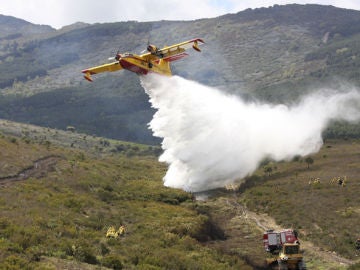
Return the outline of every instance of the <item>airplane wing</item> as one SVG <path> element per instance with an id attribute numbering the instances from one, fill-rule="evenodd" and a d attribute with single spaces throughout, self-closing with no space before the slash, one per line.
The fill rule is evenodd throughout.
<path id="1" fill-rule="evenodd" d="M 190 40 L 177 44 L 166 47 L 163 48 L 159 50 L 160 52 L 165 53 L 173 49 L 178 49 L 180 48 L 185 50 L 191 48 L 191 47 L 198 51 L 201 51 L 199 47 L 198 46 L 205 43 L 202 39 L 198 38 Z"/>
<path id="2" fill-rule="evenodd" d="M 202 40 L 203 39 L 197 38 L 195 39 L 189 40 L 184 42 L 165 47 L 156 51 L 156 55 L 152 55 L 151 53 L 147 53 L 140 56 L 144 58 L 152 60 L 159 59 L 159 58 L 169 62 L 175 61 L 180 59 L 188 55 L 185 51 L 190 48 L 192 48 L 199 52 L 201 51 L 199 47 L 199 45 L 206 43 Z"/>
<path id="3" fill-rule="evenodd" d="M 123 69 L 123 68 L 117 60 L 116 62 L 114 62 L 98 66 L 89 68 L 82 71 L 85 75 L 84 76 L 85 79 L 91 82 L 93 81 L 91 77 L 91 75 L 106 72 L 112 72 L 117 71 Z"/>

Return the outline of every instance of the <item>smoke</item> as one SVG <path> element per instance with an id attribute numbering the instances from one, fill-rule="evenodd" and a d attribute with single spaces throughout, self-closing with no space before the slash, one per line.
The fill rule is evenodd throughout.
<path id="1" fill-rule="evenodd" d="M 162 147 L 164 151 L 158 160 L 168 163 L 169 167 L 164 179 L 164 185 L 195 192 L 209 190 L 229 184 L 254 172 L 262 160 L 268 157 L 277 161 L 290 159 L 297 155 L 304 156 L 318 151 L 323 144 L 321 133 L 327 126 L 330 120 L 339 119 L 350 121 L 360 121 L 360 93 L 355 89 L 340 93 L 333 90 L 323 90 L 304 98 L 297 104 L 292 106 L 274 105 L 252 102 L 246 102 L 236 96 L 228 95 L 216 89 L 176 76 L 168 78 L 156 75 L 142 76 L 142 85 L 149 96 L 152 105 L 157 111 L 149 125 L 155 136 L 163 138 Z"/>

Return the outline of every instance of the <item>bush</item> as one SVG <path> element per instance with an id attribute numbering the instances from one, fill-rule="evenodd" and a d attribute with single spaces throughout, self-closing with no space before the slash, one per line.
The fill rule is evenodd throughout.
<path id="1" fill-rule="evenodd" d="M 356 263 L 352 265 L 347 269 L 350 270 L 356 270 L 360 269 L 360 263 Z"/>
<path id="2" fill-rule="evenodd" d="M 5 259 L 2 265 L 2 269 L 11 270 L 15 270 L 22 269 L 26 270 L 27 269 L 32 269 L 29 265 L 27 260 L 17 255 L 11 255 Z"/>
<path id="3" fill-rule="evenodd" d="M 123 265 L 121 260 L 118 256 L 112 255 L 111 255 L 104 257 L 101 261 L 101 262 L 103 266 L 111 268 L 115 270 L 119 270 L 123 269 Z"/>
<path id="4" fill-rule="evenodd" d="M 72 245 L 71 250 L 71 252 L 74 258 L 79 261 L 91 264 L 97 264 L 98 262 L 95 255 L 92 254 L 92 250 L 91 249 L 85 242 L 82 242 L 76 245 Z"/>

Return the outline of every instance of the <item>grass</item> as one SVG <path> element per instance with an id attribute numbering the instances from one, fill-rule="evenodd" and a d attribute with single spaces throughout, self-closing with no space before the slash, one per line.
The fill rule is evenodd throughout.
<path id="1" fill-rule="evenodd" d="M 233 201 L 259 213 L 267 213 L 284 227 L 292 227 L 300 230 L 300 239 L 309 240 L 322 249 L 339 254 L 353 260 L 359 255 L 354 248 L 354 242 L 360 233 L 358 229 L 360 184 L 358 177 L 360 169 L 359 162 L 360 142 L 356 140 L 328 140 L 319 152 L 311 157 L 314 163 L 308 164 L 305 158 L 296 157 L 292 162 L 264 163 L 254 175 L 245 180 L 237 192 L 218 191 L 207 202 L 194 201 L 192 194 L 164 187 L 161 180 L 167 168 L 158 162 L 153 152 L 145 154 L 147 146 L 109 140 L 109 144 L 103 143 L 106 139 L 92 137 L 88 144 L 63 147 L 76 138 L 82 138 L 82 134 L 65 132 L 57 137 L 47 136 L 51 141 L 50 145 L 35 139 L 34 135 L 55 134 L 55 130 L 37 129 L 33 126 L 16 126 L 17 129 L 0 134 L 0 177 L 14 175 L 32 165 L 34 161 L 47 156 L 55 155 L 59 157 L 56 164 L 39 177 L 4 185 L 0 189 L 0 260 L 4 262 L 0 269 L 96 269 L 100 266 L 117 269 L 262 269 L 265 256 L 261 241 L 262 231 L 257 228 L 253 222 L 245 217 L 241 207 L 233 207 L 229 202 Z M 118 239 L 109 239 L 104 236 L 109 226 L 119 227 L 122 223 L 126 226 L 126 236 Z M 323 269 L 323 259 L 306 255 L 307 266 L 313 269 Z M 347 180 L 345 188 L 330 182 L 331 178 L 346 175 Z M 116 145 L 128 145 L 133 152 L 111 151 Z M 335 263 L 326 263 L 327 269 L 338 269 Z M 309 184 L 309 179 L 319 178 L 321 183 Z M 102 150 L 96 147 L 102 141 Z M 24 130 L 28 131 L 24 137 Z"/>
<path id="2" fill-rule="evenodd" d="M 268 228 L 278 228 L 271 225 L 274 221 L 283 228 L 290 228 L 297 229 L 300 233 L 300 242 L 304 241 L 304 247 L 309 246 L 304 253 L 305 261 L 308 269 L 327 269 L 331 270 L 346 269 L 359 269 L 359 252 L 355 250 L 355 242 L 360 233 L 358 226 L 359 212 L 359 199 L 360 185 L 358 176 L 360 169 L 359 163 L 360 141 L 356 140 L 328 140 L 318 154 L 310 156 L 315 161 L 311 164 L 306 163 L 307 157 L 297 157 L 292 161 L 275 163 L 268 161 L 263 163 L 256 173 L 241 181 L 239 188 L 235 190 L 219 190 L 212 192 L 213 196 L 205 202 L 198 202 L 199 212 L 208 214 L 213 221 L 224 233 L 225 239 L 221 241 L 217 240 L 209 242 L 208 245 L 223 252 L 241 257 L 256 269 L 265 269 L 265 260 L 269 255 L 264 250 L 262 240 L 263 231 L 257 223 L 258 222 Z M 330 182 L 331 178 L 347 175 L 347 183 L 345 187 Z M 337 254 L 352 261 L 354 265 L 339 263 L 345 259 L 337 258 Z M 320 178 L 320 183 L 313 183 L 315 178 Z M 251 211 L 257 213 L 256 221 Z M 305 241 L 313 243 L 314 247 L 310 244 L 305 245 Z M 269 176 L 269 167 L 273 168 Z M 312 184 L 308 185 L 311 178 Z"/>
<path id="3" fill-rule="evenodd" d="M 158 155 L 161 150 L 159 146 L 153 146 L 124 141 L 114 140 L 106 138 L 93 136 L 86 134 L 68 130 L 68 131 L 46 128 L 33 125 L 19 123 L 6 120 L 0 119 L 0 132 L 2 132 L 4 136 L 9 135 L 14 145 L 21 141 L 26 143 L 30 146 L 26 148 L 21 148 L 21 151 L 30 151 L 40 145 L 45 145 L 47 150 L 53 146 L 59 146 L 67 148 L 83 150 L 90 154 L 98 156 L 111 154 L 111 153 L 124 155 L 129 157 L 132 156 L 150 156 Z M 31 142 L 35 144 L 28 144 Z"/>
<path id="4" fill-rule="evenodd" d="M 245 191 L 240 197 L 242 202 L 255 211 L 267 213 L 276 219 L 277 223 L 285 227 L 291 227 L 299 229 L 301 238 L 311 241 L 326 250 L 340 254 L 348 258 L 355 259 L 358 255 L 354 248 L 355 242 L 360 233 L 358 223 L 360 216 L 360 199 L 359 195 L 360 189 L 359 175 L 360 169 L 359 161 L 360 143 L 357 139 L 353 141 L 327 141 L 320 152 L 312 156 L 314 162 L 308 170 L 305 159 L 277 164 L 277 172 L 270 176 L 263 176 L 258 178 L 258 182 Z M 347 176 L 346 186 L 342 187 L 335 183 L 330 183 L 331 179 L 341 176 Z M 310 178 L 320 178 L 320 184 L 309 184 Z"/>
<path id="5" fill-rule="evenodd" d="M 62 157 L 53 168 L 40 177 L 5 185 L 0 188 L 0 259 L 3 263 L 0 269 L 95 269 L 99 266 L 117 269 L 252 269 L 244 261 L 235 256 L 227 255 L 202 245 L 201 241 L 208 238 L 209 216 L 197 212 L 191 195 L 180 190 L 165 188 L 161 182 L 166 168 L 157 162 L 154 156 L 128 156 L 117 153 L 111 153 L 95 156 L 74 148 L 63 148 L 52 144 L 50 148 L 45 145 L 32 142 L 26 142 L 20 138 L 1 135 L 0 142 L 2 155 L 0 159 L 8 164 L 14 164 L 13 170 L 1 171 L 2 175 L 15 173 L 39 157 L 55 153 Z M 109 239 L 104 236 L 109 226 L 119 226 L 125 224 L 126 230 L 125 236 L 118 239 Z M 18 159 L 22 155 L 28 157 Z"/>

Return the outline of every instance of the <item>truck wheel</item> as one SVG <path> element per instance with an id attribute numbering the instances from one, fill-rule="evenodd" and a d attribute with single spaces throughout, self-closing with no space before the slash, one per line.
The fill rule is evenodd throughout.
<path id="1" fill-rule="evenodd" d="M 278 261 L 278 269 L 281 270 L 288 270 L 288 268 L 287 263 L 281 262 L 283 261 Z"/>
<path id="2" fill-rule="evenodd" d="M 298 268 L 296 269 L 302 270 L 306 270 L 306 266 L 304 261 L 303 260 L 298 263 Z"/>

